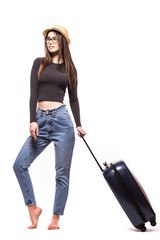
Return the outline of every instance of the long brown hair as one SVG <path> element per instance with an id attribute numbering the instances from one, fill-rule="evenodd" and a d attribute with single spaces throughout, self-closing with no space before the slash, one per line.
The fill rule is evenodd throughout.
<path id="1" fill-rule="evenodd" d="M 70 88 L 74 87 L 78 82 L 77 77 L 77 71 L 73 62 L 70 51 L 67 41 L 63 35 L 57 31 L 54 30 L 54 31 L 58 37 L 59 39 L 59 51 L 58 62 L 59 64 L 60 60 L 64 60 L 63 61 L 65 65 L 66 72 L 68 79 Z M 47 48 L 46 43 L 45 44 L 45 57 L 44 57 L 42 62 L 40 65 L 38 72 L 38 80 L 40 76 L 40 72 L 46 68 L 52 61 L 52 56 L 50 52 L 49 52 Z M 62 68 L 61 63 L 60 65 L 56 65 L 58 66 L 58 70 L 62 72 Z M 48 34 L 51 30 L 46 34 L 46 38 Z"/>

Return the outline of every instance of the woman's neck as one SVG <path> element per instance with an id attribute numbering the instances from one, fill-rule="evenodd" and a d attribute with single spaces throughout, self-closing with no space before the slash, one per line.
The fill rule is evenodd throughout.
<path id="1" fill-rule="evenodd" d="M 57 55 L 54 56 L 53 54 L 52 58 L 52 62 L 57 63 L 63 63 L 63 61 L 64 60 L 60 59 L 60 62 L 58 62 L 59 58 L 59 56 Z"/>

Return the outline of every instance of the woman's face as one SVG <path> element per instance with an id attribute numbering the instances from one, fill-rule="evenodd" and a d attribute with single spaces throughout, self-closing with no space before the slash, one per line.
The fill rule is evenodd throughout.
<path id="1" fill-rule="evenodd" d="M 46 40 L 46 45 L 49 52 L 51 53 L 55 53 L 57 52 L 58 54 L 59 48 L 59 41 L 58 37 L 54 31 L 50 31 L 47 36 L 45 42 Z"/>

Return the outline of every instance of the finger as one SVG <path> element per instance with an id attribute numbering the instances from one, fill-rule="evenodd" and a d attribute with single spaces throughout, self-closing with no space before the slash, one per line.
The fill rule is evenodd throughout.
<path id="1" fill-rule="evenodd" d="M 37 125 L 37 137 L 39 134 L 39 127 Z"/>
<path id="2" fill-rule="evenodd" d="M 35 130 L 33 128 L 31 131 L 31 135 L 34 139 L 35 141 L 36 139 Z"/>
<path id="3" fill-rule="evenodd" d="M 38 136 L 34 135 L 34 139 L 36 142 L 37 138 L 37 137 Z"/>
<path id="4" fill-rule="evenodd" d="M 86 135 L 86 133 L 82 130 L 81 134 L 82 133 L 84 135 Z"/>
<path id="5" fill-rule="evenodd" d="M 38 129 L 36 127 L 35 131 L 35 135 L 37 139 L 38 137 Z"/>
<path id="6" fill-rule="evenodd" d="M 33 138 L 34 136 L 34 130 L 32 128 L 30 132 L 32 136 Z"/>
<path id="7" fill-rule="evenodd" d="M 85 135 L 80 131 L 77 133 L 79 137 L 83 137 Z M 82 135 L 83 135 L 83 136 Z"/>
<path id="8" fill-rule="evenodd" d="M 37 140 L 38 136 L 38 129 L 36 127 L 34 135 L 34 140 Z"/>

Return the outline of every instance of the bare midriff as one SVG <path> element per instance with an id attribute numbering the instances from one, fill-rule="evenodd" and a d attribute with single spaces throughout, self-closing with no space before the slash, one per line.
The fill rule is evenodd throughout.
<path id="1" fill-rule="evenodd" d="M 38 107 L 43 110 L 45 110 L 57 108 L 61 106 L 61 105 L 65 105 L 63 103 L 54 101 L 39 101 L 38 103 Z"/>

